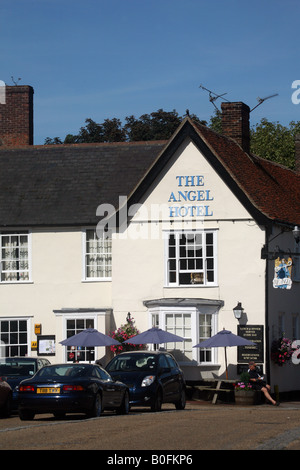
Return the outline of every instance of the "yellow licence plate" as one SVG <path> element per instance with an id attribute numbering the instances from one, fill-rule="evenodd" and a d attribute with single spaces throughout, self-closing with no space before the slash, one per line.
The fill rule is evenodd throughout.
<path id="1" fill-rule="evenodd" d="M 60 388 L 56 387 L 51 388 L 45 387 L 41 387 L 43 388 L 37 388 L 37 393 L 40 394 L 55 394 L 60 393 Z"/>

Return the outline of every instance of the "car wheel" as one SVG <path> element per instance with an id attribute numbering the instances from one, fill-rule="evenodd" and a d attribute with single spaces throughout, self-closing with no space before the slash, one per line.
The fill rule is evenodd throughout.
<path id="1" fill-rule="evenodd" d="M 129 395 L 128 391 L 125 391 L 122 403 L 120 407 L 120 408 L 117 409 L 117 413 L 120 414 L 128 414 L 129 412 L 130 407 L 129 400 Z"/>
<path id="2" fill-rule="evenodd" d="M 89 417 L 100 417 L 102 410 L 102 401 L 100 393 L 97 393 L 95 399 L 92 409 L 88 414 Z"/>
<path id="3" fill-rule="evenodd" d="M 0 412 L 0 416 L 4 418 L 8 418 L 9 417 L 11 413 L 12 399 L 11 394 L 7 399 L 7 400 L 5 404 L 1 409 Z"/>
<path id="4" fill-rule="evenodd" d="M 29 410 L 19 410 L 19 416 L 21 420 L 33 420 L 35 415 L 35 413 L 33 411 Z"/>
<path id="5" fill-rule="evenodd" d="M 155 412 L 159 412 L 161 411 L 162 403 L 162 394 L 161 390 L 158 390 L 151 404 L 151 411 Z"/>
<path id="6" fill-rule="evenodd" d="M 181 399 L 176 402 L 175 401 L 175 406 L 177 410 L 183 410 L 185 408 L 186 404 L 186 396 L 185 391 L 186 390 L 182 389 L 180 398 Z"/>
<path id="7" fill-rule="evenodd" d="M 55 418 L 57 419 L 61 419 L 65 418 L 65 414 L 67 413 L 63 412 L 56 412 L 54 413 L 53 413 Z"/>

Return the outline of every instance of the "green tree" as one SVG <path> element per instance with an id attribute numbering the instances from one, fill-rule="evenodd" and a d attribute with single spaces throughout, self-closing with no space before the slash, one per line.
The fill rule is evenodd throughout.
<path id="1" fill-rule="evenodd" d="M 261 157 L 281 164 L 289 168 L 293 169 L 295 165 L 295 135 L 300 132 L 300 121 L 296 122 L 290 122 L 289 127 L 284 126 L 277 122 L 269 122 L 265 117 L 256 126 L 251 129 L 251 137 L 250 142 L 251 148 L 251 152 Z"/>

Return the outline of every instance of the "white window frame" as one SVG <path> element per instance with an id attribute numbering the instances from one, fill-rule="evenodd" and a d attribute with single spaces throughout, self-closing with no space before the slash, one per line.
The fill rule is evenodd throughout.
<path id="1" fill-rule="evenodd" d="M 156 326 L 166 331 L 167 330 L 166 319 L 166 315 L 171 313 L 174 314 L 189 314 L 191 318 L 191 337 L 185 339 L 191 339 L 191 347 L 192 357 L 187 361 L 178 360 L 180 365 L 195 365 L 194 361 L 201 366 L 216 366 L 218 358 L 217 348 L 211 348 L 211 361 L 200 362 L 200 352 L 199 348 L 194 348 L 193 346 L 199 343 L 199 316 L 203 314 L 210 315 L 213 317 L 211 323 L 212 329 L 211 336 L 217 333 L 218 316 L 219 308 L 215 306 L 214 307 L 208 306 L 202 306 L 201 309 L 196 306 L 188 307 L 175 307 L 157 306 L 149 308 L 148 312 L 149 314 L 149 327 Z M 172 352 L 173 343 L 168 343 L 159 346 L 163 347 L 170 352 Z M 176 342 L 176 349 L 185 352 L 182 348 L 182 342 Z"/>
<path id="2" fill-rule="evenodd" d="M 31 336 L 32 318 L 30 317 L 25 317 L 19 316 L 17 317 L 1 317 L 1 322 L 8 321 L 6 322 L 19 321 L 25 321 L 27 324 L 27 352 L 26 356 L 31 357 Z M 1 335 L 0 338 L 0 357 L 4 357 L 6 356 L 6 352 L 5 351 L 6 345 L 1 343 Z M 21 346 L 19 345 L 21 344 L 17 343 L 18 347 Z M 10 344 L 10 346 L 14 346 L 14 344 Z"/>
<path id="3" fill-rule="evenodd" d="M 112 276 L 96 276 L 92 277 L 87 275 L 87 258 L 88 254 L 86 250 L 87 242 L 87 231 L 92 231 L 95 233 L 95 237 L 98 237 L 97 236 L 96 230 L 92 228 L 84 228 L 82 231 L 82 281 L 85 282 L 93 282 L 98 281 L 96 282 L 110 281 L 112 280 Z M 112 271 L 112 238 L 111 241 L 111 250 L 110 254 L 111 258 L 111 273 Z M 104 233 L 103 236 L 104 238 Z"/>
<path id="4" fill-rule="evenodd" d="M 32 232 L 29 230 L 12 230 L 8 229 L 0 231 L 0 239 L 1 237 L 0 246 L 0 251 L 1 249 L 0 256 L 0 283 L 3 284 L 14 284 L 12 283 L 21 284 L 32 283 Z M 12 237 L 16 236 L 20 237 L 23 236 L 27 236 L 28 252 L 28 269 L 24 270 L 20 269 L 16 270 L 2 270 L 2 262 L 5 262 L 5 259 L 2 258 L 2 249 L 4 249 L 2 242 L 2 238 L 6 237 L 8 236 Z M 15 273 L 24 272 L 28 273 L 28 279 L 24 280 L 20 279 L 2 280 L 2 273 L 6 273 L 4 272 L 11 273 Z"/>
<path id="5" fill-rule="evenodd" d="M 218 258 L 217 245 L 217 236 L 218 230 L 214 229 L 203 230 L 181 230 L 167 231 L 164 233 L 165 245 L 164 254 L 165 252 L 165 279 L 164 283 L 166 287 L 193 288 L 201 288 L 218 286 L 218 267 L 217 262 Z M 188 269 L 184 270 L 180 268 L 180 246 L 179 241 L 181 235 L 188 235 L 190 234 L 194 236 L 198 234 L 206 238 L 206 234 L 212 234 L 213 238 L 213 251 L 214 269 L 213 267 L 214 275 L 214 281 L 208 281 L 207 276 L 207 260 L 208 256 L 206 254 L 207 249 L 206 242 L 202 243 L 203 255 L 201 258 L 203 259 L 203 269 Z M 176 282 L 169 282 L 169 268 L 170 264 L 169 251 L 169 239 L 170 235 L 174 235 L 175 239 L 175 248 L 176 278 Z M 195 276 L 195 281 L 188 284 L 180 284 L 179 275 L 184 272 L 194 274 Z M 197 282 L 197 275 L 203 276 L 203 282 Z M 191 257 L 191 259 L 197 259 L 192 257 Z"/>

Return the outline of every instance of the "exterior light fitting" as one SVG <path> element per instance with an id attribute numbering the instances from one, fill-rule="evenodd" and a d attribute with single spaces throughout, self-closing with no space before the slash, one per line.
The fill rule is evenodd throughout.
<path id="1" fill-rule="evenodd" d="M 296 242 L 298 244 L 300 240 L 300 228 L 297 226 L 295 226 L 292 232 L 293 232 L 293 235 Z"/>
<path id="2" fill-rule="evenodd" d="M 241 319 L 244 309 L 243 308 L 241 302 L 238 302 L 237 306 L 233 308 L 233 312 L 236 319 Z"/>

